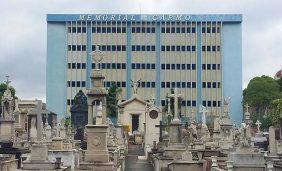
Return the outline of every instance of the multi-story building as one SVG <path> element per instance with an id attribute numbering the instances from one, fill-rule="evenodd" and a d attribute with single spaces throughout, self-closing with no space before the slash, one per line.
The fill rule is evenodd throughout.
<path id="1" fill-rule="evenodd" d="M 138 93 L 145 101 L 155 95 L 157 105 L 165 106 L 166 98 L 171 88 L 177 88 L 182 95 L 182 115 L 187 116 L 195 114 L 199 120 L 200 116 L 199 106 L 203 105 L 207 107 L 210 115 L 220 114 L 222 110 L 223 97 L 231 97 L 230 106 L 230 112 L 232 117 L 237 123 L 241 121 L 242 113 L 242 33 L 241 29 L 242 15 L 189 15 L 183 14 L 163 15 L 109 14 L 47 14 L 47 53 L 46 92 L 47 108 L 52 111 L 61 115 L 68 114 L 70 107 L 77 92 L 81 89 L 85 92 L 90 86 L 90 77 L 91 69 L 98 67 L 91 61 L 90 52 L 95 50 L 97 46 L 103 52 L 104 58 L 101 67 L 106 77 L 104 86 L 109 87 L 114 81 L 123 91 L 123 99 L 129 99 L 132 93 L 131 80 L 137 80 L 141 79 Z"/>

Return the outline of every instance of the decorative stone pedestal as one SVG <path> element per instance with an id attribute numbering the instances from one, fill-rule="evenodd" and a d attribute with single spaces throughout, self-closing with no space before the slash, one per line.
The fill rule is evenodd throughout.
<path id="1" fill-rule="evenodd" d="M 86 125 L 87 139 L 87 149 L 85 155 L 85 161 L 84 163 L 80 163 L 80 169 L 84 170 L 88 170 L 103 171 L 113 170 L 114 166 L 112 162 L 109 162 L 109 152 L 107 146 L 107 132 L 108 126 L 106 125 Z"/>
<path id="2" fill-rule="evenodd" d="M 0 141 L 3 142 L 8 142 L 12 141 L 13 137 L 14 125 L 13 126 L 14 120 L 10 119 L 0 118 Z"/>

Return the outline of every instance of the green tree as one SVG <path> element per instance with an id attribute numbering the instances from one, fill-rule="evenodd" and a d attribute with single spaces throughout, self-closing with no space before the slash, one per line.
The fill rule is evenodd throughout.
<path id="1" fill-rule="evenodd" d="M 281 116 L 280 116 L 282 113 L 282 98 L 274 100 L 271 104 L 271 111 L 270 115 L 271 119 L 271 122 L 273 126 L 278 126 L 279 124 L 279 120 Z"/>
<path id="2" fill-rule="evenodd" d="M 265 110 L 268 106 L 269 107 L 272 101 L 281 97 L 281 94 L 279 90 L 279 84 L 272 78 L 268 76 L 254 77 L 249 83 L 247 87 L 243 92 L 243 100 L 244 104 L 248 103 L 255 111 L 256 112 L 262 114 Z"/>
<path id="3" fill-rule="evenodd" d="M 282 78 L 281 78 L 277 80 L 278 85 L 279 83 L 279 89 L 281 93 L 282 91 Z"/>
<path id="4" fill-rule="evenodd" d="M 118 111 L 117 112 L 118 108 L 117 106 L 118 100 L 118 95 L 121 93 L 122 89 L 118 87 L 114 82 L 111 86 L 110 88 L 109 86 L 108 93 L 106 99 L 107 100 L 106 104 L 107 108 L 106 108 L 108 116 L 117 117 Z"/>

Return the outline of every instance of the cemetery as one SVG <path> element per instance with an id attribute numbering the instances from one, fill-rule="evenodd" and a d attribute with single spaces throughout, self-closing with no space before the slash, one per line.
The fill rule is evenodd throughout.
<path id="1" fill-rule="evenodd" d="M 105 77 L 102 69 L 98 68 L 91 71 L 91 87 L 85 95 L 81 90 L 75 97 L 75 102 L 71 108 L 70 123 L 66 122 L 66 118 L 60 119 L 53 113 L 45 109 L 40 100 L 30 101 L 22 101 L 13 99 L 9 86 L 10 80 L 5 81 L 7 86 L 1 102 L 2 110 L 0 117 L 0 170 L 5 171 L 24 170 L 22 171 L 42 170 L 47 171 L 56 170 L 69 171 L 67 170 L 121 171 L 132 170 L 179 171 L 275 171 L 282 170 L 282 117 L 278 118 L 280 122 L 279 128 L 269 127 L 268 138 L 264 135 L 260 128 L 262 123 L 257 119 L 255 131 L 253 131 L 249 111 L 249 105 L 245 105 L 244 118 L 241 125 L 235 126 L 231 119 L 229 110 L 230 98 L 223 98 L 223 111 L 215 115 L 212 124 L 212 130 L 207 123 L 207 118 L 210 113 L 205 106 L 201 106 L 201 121 L 197 122 L 193 113 L 187 122 L 183 122 L 180 113 L 179 103 L 181 103 L 181 95 L 176 87 L 168 97 L 169 104 L 166 111 L 155 104 L 154 94 L 148 102 L 141 98 L 138 93 L 139 81 L 132 81 L 132 97 L 125 101 L 117 100 L 118 114 L 116 120 L 112 120 L 107 113 L 106 97 L 108 92 L 103 83 Z M 91 53 L 92 60 L 97 65 L 103 61 L 102 51 L 97 50 Z M 170 101 L 174 102 L 170 106 Z"/>

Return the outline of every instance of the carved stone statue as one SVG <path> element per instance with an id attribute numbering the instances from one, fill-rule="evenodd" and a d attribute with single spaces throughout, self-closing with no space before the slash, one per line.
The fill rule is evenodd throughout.
<path id="1" fill-rule="evenodd" d="M 131 82 L 133 89 L 133 94 L 137 94 L 138 92 L 138 86 L 141 80 L 140 78 L 139 80 L 135 81 L 131 80 Z"/>

